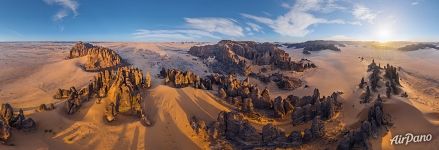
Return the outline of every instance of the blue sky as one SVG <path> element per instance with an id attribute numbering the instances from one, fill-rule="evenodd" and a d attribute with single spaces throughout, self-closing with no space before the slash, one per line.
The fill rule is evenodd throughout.
<path id="1" fill-rule="evenodd" d="M 402 40 L 429 41 L 439 41 L 439 20 L 439 1 L 435 0 L 294 0 L 176 0 L 169 1 L 163 0 L 54 0 L 0 0 L 0 41 L 75 41 L 79 40 L 88 41 L 217 41 L 223 39 L 292 42 L 320 39 L 341 40 L 375 40 L 379 41 Z"/>

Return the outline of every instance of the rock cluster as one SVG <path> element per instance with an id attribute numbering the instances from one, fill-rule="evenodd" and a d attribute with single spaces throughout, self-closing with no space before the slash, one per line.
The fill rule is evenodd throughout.
<path id="1" fill-rule="evenodd" d="M 366 89 L 365 93 L 361 96 L 362 99 L 361 103 L 369 103 L 372 94 L 371 91 L 375 92 L 379 91 L 377 90 L 382 86 L 380 85 L 381 79 L 384 83 L 385 81 L 386 91 L 386 95 L 389 99 L 392 95 L 392 94 L 397 95 L 401 93 L 400 84 L 400 80 L 399 75 L 397 71 L 397 68 L 393 66 L 388 64 L 382 68 L 379 64 L 378 67 L 373 59 L 372 62 L 368 67 L 368 72 L 372 72 L 369 77 L 369 79 L 370 87 L 367 82 L 364 81 L 363 77 L 360 82 L 359 87 L 361 90 L 366 84 Z M 381 70 L 384 69 L 384 73 L 383 77 L 381 74 Z"/>
<path id="2" fill-rule="evenodd" d="M 110 49 L 104 47 L 96 46 L 93 45 L 88 43 L 79 42 L 74 45 L 70 51 L 70 54 L 68 58 L 71 58 L 69 59 L 86 56 L 88 57 L 87 63 L 83 66 L 86 71 L 99 71 L 104 69 L 111 68 L 122 65 L 122 58 L 114 51 Z"/>
<path id="3" fill-rule="evenodd" d="M 398 50 L 405 51 L 415 51 L 417 50 L 430 48 L 434 49 L 439 50 L 439 47 L 434 44 L 430 43 L 415 43 L 417 44 L 413 44 L 407 45 L 403 47 L 398 48 Z"/>
<path id="4" fill-rule="evenodd" d="M 399 79 L 400 81 L 399 75 L 397 71 L 396 67 L 395 67 L 391 65 L 387 64 L 384 68 L 385 72 L 384 77 L 388 79 L 388 80 L 386 83 L 386 93 L 387 97 L 390 97 L 392 93 L 396 95 L 400 93 L 400 87 L 399 89 L 400 83 Z"/>
<path id="5" fill-rule="evenodd" d="M 55 99 L 64 99 L 69 97 L 70 91 L 71 90 L 63 89 L 58 89 L 57 93 L 52 97 Z"/>
<path id="6" fill-rule="evenodd" d="M 164 78 L 165 80 L 165 84 L 172 85 L 177 88 L 181 88 L 190 86 L 196 88 L 201 89 L 212 90 L 212 85 L 211 80 L 207 78 L 207 79 L 202 78 L 197 75 L 196 75 L 190 71 L 182 71 L 175 69 L 167 69 L 163 68 L 160 72 L 160 77 Z"/>
<path id="7" fill-rule="evenodd" d="M 71 87 L 69 91 L 69 96 L 66 102 L 65 103 L 65 107 L 67 114 L 71 115 L 78 111 L 80 108 L 83 102 L 89 100 L 87 99 L 89 98 L 85 97 L 85 93 L 81 92 L 78 92 L 75 87 Z"/>
<path id="8" fill-rule="evenodd" d="M 289 101 L 295 106 L 294 111 L 292 114 L 292 121 L 293 125 L 296 125 L 305 122 L 309 121 L 318 116 L 323 120 L 331 119 L 335 112 L 341 109 L 341 102 L 338 101 L 338 93 L 334 93 L 330 96 L 324 97 L 326 96 L 320 97 L 319 89 L 315 89 L 313 95 L 311 96 L 305 96 L 301 98 L 291 95 L 287 97 L 288 101 Z"/>
<path id="9" fill-rule="evenodd" d="M 336 111 L 338 111 L 341 107 L 341 103 L 337 101 L 338 94 L 334 93 L 330 96 L 321 98 L 318 89 L 315 89 L 313 96 L 305 96 L 301 98 L 293 95 L 289 95 L 285 99 L 279 96 L 272 100 L 270 91 L 266 88 L 261 91 L 257 86 L 250 83 L 248 78 L 241 81 L 236 78 L 236 76 L 230 75 L 226 76 L 222 75 L 214 74 L 209 76 L 212 83 L 218 85 L 218 96 L 230 104 L 234 105 L 242 112 L 252 114 L 255 107 L 272 113 L 272 117 L 278 118 L 282 118 L 292 113 L 293 124 L 299 124 L 313 119 L 314 117 L 319 116 L 323 119 L 330 119 Z"/>
<path id="10" fill-rule="evenodd" d="M 303 135 L 298 131 L 293 131 L 288 135 L 281 129 L 270 123 L 263 126 L 261 131 L 252 126 L 245 118 L 243 114 L 236 112 L 220 112 L 216 121 L 209 124 L 209 126 L 205 126 L 205 123 L 193 117 L 191 120 L 191 126 L 198 135 L 204 139 L 208 138 L 211 143 L 226 140 L 234 144 L 236 148 L 241 149 L 267 148 L 274 147 L 284 147 L 282 148 L 296 147 L 316 139 L 322 138 L 325 134 L 325 130 L 324 123 L 316 117 L 312 123 L 311 128 L 305 130 Z"/>
<path id="11" fill-rule="evenodd" d="M 55 105 L 52 103 L 48 104 L 41 104 L 38 109 L 38 111 L 41 111 L 39 112 L 44 111 L 50 111 L 55 109 Z"/>
<path id="12" fill-rule="evenodd" d="M 221 72 L 226 74 L 231 73 L 238 73 L 247 75 L 250 71 L 250 67 L 252 64 L 261 65 L 272 65 L 280 69 L 284 70 L 288 70 L 303 71 L 305 65 L 299 62 L 292 61 L 288 53 L 281 49 L 277 47 L 277 45 L 269 43 L 259 43 L 251 41 L 237 41 L 223 40 L 214 45 L 198 46 L 190 47 L 189 54 L 205 59 L 214 57 L 219 62 L 210 66 L 215 70 L 213 71 Z"/>
<path id="13" fill-rule="evenodd" d="M 143 74 L 141 70 L 133 67 L 126 66 L 124 67 L 120 67 L 115 71 L 105 71 L 98 74 L 94 84 L 89 86 L 94 88 L 93 92 L 97 92 L 97 96 L 107 96 L 108 98 L 106 109 L 105 117 L 109 122 L 113 121 L 116 117 L 118 113 L 136 114 L 140 116 L 145 116 L 143 113 L 141 104 L 142 102 L 142 98 L 139 91 L 143 88 L 149 88 L 150 84 L 150 79 L 146 79 Z"/>
<path id="14" fill-rule="evenodd" d="M 116 119 L 116 117 L 119 113 L 134 114 L 139 116 L 143 124 L 147 125 L 151 124 L 144 113 L 141 105 L 142 99 L 140 92 L 141 89 L 151 87 L 151 77 L 148 73 L 145 77 L 141 70 L 132 66 L 122 66 L 122 59 L 116 52 L 108 48 L 96 46 L 86 43 L 79 42 L 71 49 L 69 58 L 74 58 L 88 56 L 90 61 L 84 66 L 86 71 L 100 71 L 95 77 L 94 80 L 89 83 L 88 87 L 82 89 L 78 92 L 73 86 L 70 90 L 64 90 L 60 89 L 54 97 L 57 98 L 63 98 L 68 97 L 66 103 L 66 109 L 68 114 L 73 114 L 78 110 L 83 102 L 95 97 L 99 98 L 98 99 L 97 103 L 100 104 L 101 98 L 107 98 L 106 105 L 105 119 L 110 122 Z"/>
<path id="15" fill-rule="evenodd" d="M 301 43 L 287 44 L 283 44 L 289 48 L 293 47 L 296 48 L 303 48 L 303 53 L 306 54 L 310 54 L 309 50 L 310 51 L 317 51 L 326 50 L 341 51 L 339 50 L 341 49 L 336 46 L 344 47 L 346 46 L 342 43 L 337 41 L 330 41 L 316 40 L 314 41 L 308 41 Z"/>
<path id="16" fill-rule="evenodd" d="M 372 62 L 372 63 L 368 65 L 368 72 L 372 72 L 370 76 L 369 75 L 369 80 L 370 86 L 373 91 L 377 91 L 377 87 L 378 88 L 380 87 L 379 82 L 381 78 L 380 75 L 381 71 L 381 67 L 376 65 L 376 64 L 373 59 Z"/>
<path id="17" fill-rule="evenodd" d="M 286 76 L 280 73 L 274 73 L 268 76 L 260 73 L 256 74 L 255 73 L 251 73 L 250 76 L 256 78 L 265 83 L 267 83 L 271 81 L 275 82 L 279 89 L 286 90 L 293 90 L 301 86 L 302 86 L 302 82 L 300 79 L 291 77 L 290 76 Z M 308 66 L 307 64 L 306 66 Z"/>
<path id="18" fill-rule="evenodd" d="M 36 122 L 31 118 L 27 118 L 25 117 L 22 109 L 20 109 L 18 114 L 15 114 L 13 108 L 10 104 L 6 103 L 7 104 L 2 104 L 0 111 L 0 142 L 6 144 L 9 140 L 11 137 L 11 128 L 15 128 L 15 129 L 28 131 L 36 128 Z"/>
<path id="19" fill-rule="evenodd" d="M 369 138 L 372 137 L 377 138 L 382 131 L 383 131 L 387 132 L 387 128 L 392 125 L 391 120 L 389 115 L 384 114 L 383 106 L 382 101 L 379 95 L 378 95 L 377 99 L 372 107 L 369 108 L 368 116 L 367 120 L 364 120 L 359 128 L 357 129 L 350 130 L 339 143 L 337 149 L 340 150 L 349 150 L 354 148 L 355 147 L 359 147 L 362 149 L 370 149 L 369 144 Z"/>
<path id="20" fill-rule="evenodd" d="M 284 76 L 282 75 L 279 79 L 277 83 L 275 84 L 277 85 L 279 89 L 288 90 L 293 90 L 301 86 L 302 85 L 302 81 L 300 79 L 288 77 L 289 76 Z"/>

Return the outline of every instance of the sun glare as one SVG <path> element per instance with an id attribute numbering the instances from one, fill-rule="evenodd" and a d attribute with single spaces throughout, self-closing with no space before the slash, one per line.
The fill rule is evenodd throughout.
<path id="1" fill-rule="evenodd" d="M 377 40 L 378 41 L 382 43 L 383 43 L 387 42 L 391 40 L 392 34 L 391 29 L 387 27 L 382 27 L 378 28 L 376 32 Z"/>

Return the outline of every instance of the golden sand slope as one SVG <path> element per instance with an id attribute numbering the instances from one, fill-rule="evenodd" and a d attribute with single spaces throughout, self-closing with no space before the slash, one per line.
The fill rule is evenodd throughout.
<path id="1" fill-rule="evenodd" d="M 94 75 L 93 73 L 89 73 L 84 71 L 79 67 L 78 67 L 81 62 L 85 61 L 85 57 L 83 58 L 74 59 L 68 60 L 63 60 L 56 62 L 43 65 L 23 77 L 18 78 L 12 82 L 4 84 L 0 84 L 1 93 L 3 93 L 0 97 L 2 103 L 7 102 L 11 103 L 16 107 L 25 107 L 38 106 L 39 104 L 46 103 L 56 102 L 53 98 L 53 96 L 59 88 L 63 88 L 67 89 L 72 86 L 81 87 L 87 85 Z"/>
<path id="2" fill-rule="evenodd" d="M 24 133 L 20 131 L 13 131 L 14 136 L 12 142 L 17 146 L 11 147 L 0 145 L 0 149 L 207 149 L 209 144 L 198 138 L 193 131 L 189 124 L 189 118 L 193 115 L 208 122 L 216 120 L 217 114 L 222 110 L 229 110 L 217 102 L 212 94 L 203 90 L 189 88 L 177 89 L 166 86 L 160 85 L 145 93 L 144 104 L 147 115 L 153 123 L 153 127 L 143 127 L 136 117 L 120 115 L 116 121 L 108 124 L 103 121 L 104 104 L 97 104 L 92 101 L 86 102 L 79 112 L 71 116 L 67 116 L 63 110 L 62 105 L 58 105 L 57 109 L 54 111 L 35 113 L 30 116 L 38 121 L 38 130 L 31 133 Z M 43 131 L 51 129 L 54 133 L 47 133 Z"/>

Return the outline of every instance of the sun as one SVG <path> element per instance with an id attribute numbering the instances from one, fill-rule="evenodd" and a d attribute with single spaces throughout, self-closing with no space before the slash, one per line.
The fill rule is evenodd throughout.
<path id="1" fill-rule="evenodd" d="M 384 26 L 380 27 L 379 27 L 376 32 L 376 37 L 377 41 L 378 41 L 382 43 L 384 43 L 390 41 L 392 37 L 392 32 L 391 28 Z"/>

